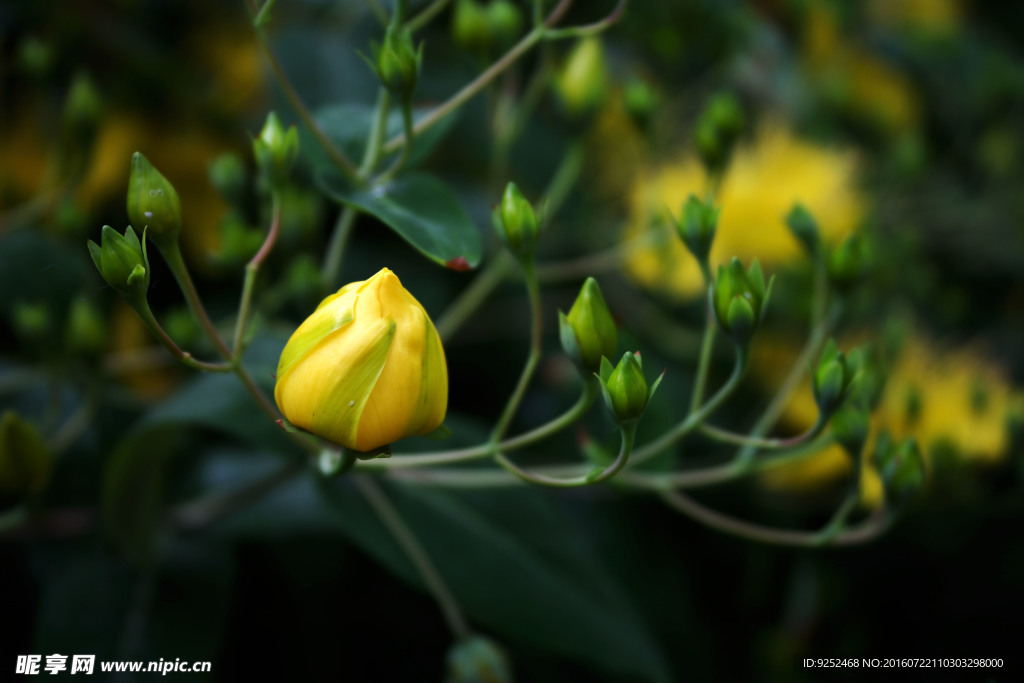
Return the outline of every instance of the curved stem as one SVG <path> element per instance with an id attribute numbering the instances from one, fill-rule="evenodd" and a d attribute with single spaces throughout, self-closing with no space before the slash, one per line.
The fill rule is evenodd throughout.
<path id="1" fill-rule="evenodd" d="M 529 472 L 522 469 L 513 463 L 502 453 L 495 454 L 495 459 L 504 469 L 516 477 L 526 482 L 546 486 L 560 488 L 569 488 L 597 484 L 606 481 L 621 471 L 627 463 L 633 446 L 635 435 L 635 426 L 621 428 L 621 441 L 620 450 L 615 460 L 605 468 L 595 474 L 593 470 L 585 475 L 567 478 L 558 478 L 535 472 Z"/>
<path id="2" fill-rule="evenodd" d="M 788 402 L 791 395 L 803 378 L 813 359 L 818 353 L 839 313 L 839 306 L 834 306 L 830 315 L 825 316 L 814 326 L 802 352 L 762 415 L 750 431 L 750 436 L 755 438 L 764 436 L 777 421 Z M 750 462 L 756 454 L 756 447 L 745 446 L 738 455 L 739 459 L 744 462 Z"/>
<path id="3" fill-rule="evenodd" d="M 465 322 L 470 316 L 486 299 L 510 272 L 514 262 L 507 252 L 502 251 L 483 269 L 438 318 L 435 326 L 442 342 L 447 342 L 450 338 Z"/>
<path id="4" fill-rule="evenodd" d="M 699 429 L 705 435 L 720 442 L 743 446 L 750 448 L 775 450 L 795 447 L 807 442 L 816 437 L 823 431 L 827 421 L 819 414 L 813 426 L 804 432 L 795 436 L 786 438 L 765 438 L 756 436 L 739 434 L 719 428 L 709 424 L 702 424 Z"/>
<path id="5" fill-rule="evenodd" d="M 404 135 L 407 142 L 403 145 L 400 153 L 395 159 L 389 168 L 383 173 L 378 181 L 380 183 L 384 183 L 388 182 L 398 174 L 408 161 L 415 138 L 414 124 L 411 104 L 407 101 L 402 103 L 400 108 L 403 126 Z"/>
<path id="6" fill-rule="evenodd" d="M 634 454 L 632 460 L 634 464 L 640 464 L 656 456 L 664 450 L 698 427 L 729 396 L 739 383 L 747 367 L 748 355 L 747 351 L 741 347 L 737 346 L 736 351 L 736 360 L 732 373 L 726 382 L 713 397 L 698 410 L 689 414 L 681 423 L 658 438 L 637 450 Z"/>
<path id="7" fill-rule="evenodd" d="M 333 290 L 337 283 L 343 260 L 344 253 L 356 219 L 359 215 L 359 211 L 346 204 L 342 209 L 334 226 L 324 259 L 321 271 L 321 279 L 323 287 L 328 291 Z"/>
<path id="8" fill-rule="evenodd" d="M 549 31 L 545 38 L 552 40 L 570 38 L 578 38 L 596 35 L 606 30 L 618 21 L 622 16 L 627 4 L 627 0 L 619 0 L 616 6 L 611 13 L 601 20 L 591 24 L 563 29 Z"/>
<path id="9" fill-rule="evenodd" d="M 427 24 L 449 4 L 450 0 L 435 0 L 433 3 L 422 10 L 414 17 L 408 20 L 405 26 L 412 34 L 422 29 Z"/>
<path id="10" fill-rule="evenodd" d="M 804 547 L 816 547 L 825 545 L 846 546 L 861 544 L 874 539 L 887 529 L 892 520 L 885 514 L 884 508 L 880 508 L 858 526 L 838 532 L 832 530 L 831 523 L 821 530 L 815 532 L 779 529 L 751 523 L 728 516 L 705 506 L 677 491 L 663 491 L 660 496 L 668 505 L 713 529 L 751 540 L 778 545 Z M 841 510 L 845 509 L 845 503 Z"/>
<path id="11" fill-rule="evenodd" d="M 281 219 L 281 204 L 278 191 L 274 191 L 272 198 L 272 217 L 271 224 L 264 242 L 260 249 L 247 264 L 232 347 L 232 362 L 237 363 L 244 352 L 245 334 L 249 320 L 252 295 L 256 277 L 260 266 L 269 254 L 275 244 L 279 231 Z"/>
<path id="12" fill-rule="evenodd" d="M 150 331 L 173 356 L 189 367 L 200 370 L 215 372 L 230 372 L 232 368 L 229 363 L 217 363 L 201 361 L 194 358 L 190 353 L 180 349 L 159 323 L 152 312 L 147 302 L 144 298 L 134 307 L 145 325 Z"/>
<path id="13" fill-rule="evenodd" d="M 331 141 L 317 123 L 303 101 L 295 90 L 269 45 L 266 35 L 262 27 L 254 25 L 257 41 L 266 61 L 270 67 L 278 84 L 281 88 L 289 102 L 337 168 L 346 176 L 353 180 L 357 179 L 357 169 L 340 148 Z"/>
<path id="14" fill-rule="evenodd" d="M 196 289 L 181 253 L 180 246 L 176 240 L 168 243 L 160 245 L 161 252 L 180 288 L 193 315 L 215 347 L 220 355 L 226 360 L 230 361 L 232 356 L 230 349 L 226 345 L 206 311 Z"/>
<path id="15" fill-rule="evenodd" d="M 833 442 L 829 436 L 799 446 L 788 452 L 777 453 L 763 459 L 750 462 L 741 462 L 735 457 L 731 460 L 720 464 L 702 468 L 675 472 L 655 473 L 631 471 L 623 474 L 620 478 L 622 482 L 641 488 L 659 489 L 692 488 L 718 484 L 761 471 L 771 469 L 803 459 L 819 452 Z"/>
<path id="16" fill-rule="evenodd" d="M 219 352 L 231 365 L 231 369 L 239 378 L 246 389 L 257 402 L 263 412 L 274 421 L 279 420 L 281 416 L 262 390 L 257 386 L 251 375 L 240 360 L 235 360 L 207 314 L 182 257 L 177 241 L 162 246 L 161 250 L 185 297 L 191 311 Z M 306 442 L 298 434 L 292 438 L 301 443 Z"/>
<path id="17" fill-rule="evenodd" d="M 540 441 L 562 430 L 576 421 L 591 407 L 598 393 L 595 377 L 585 378 L 583 390 L 577 402 L 564 413 L 548 422 L 520 435 L 501 441 L 496 447 L 489 442 L 468 448 L 429 453 L 401 455 L 397 454 L 389 458 L 360 461 L 357 466 L 360 470 L 377 469 L 395 470 L 406 468 L 416 468 L 442 464 L 454 464 L 491 456 L 496 450 L 505 452 L 518 449 Z"/>
<path id="18" fill-rule="evenodd" d="M 458 108 L 482 90 L 493 80 L 508 68 L 526 52 L 545 37 L 546 33 L 559 21 L 572 3 L 572 0 L 560 0 L 559 4 L 555 7 L 544 22 L 533 29 L 505 54 L 450 98 L 421 119 L 415 126 L 414 132 L 418 135 Z M 408 141 L 403 134 L 388 141 L 384 148 L 386 154 L 396 151 Z"/>
<path id="19" fill-rule="evenodd" d="M 454 637 L 460 640 L 467 638 L 471 633 L 467 622 L 455 598 L 422 545 L 406 524 L 377 482 L 370 478 L 358 475 L 353 477 L 354 482 L 420 575 L 427 589 L 435 598 Z"/>
<path id="20" fill-rule="evenodd" d="M 495 448 L 504 436 L 524 396 L 541 356 L 542 311 L 539 286 L 534 265 L 529 261 L 523 261 L 522 266 L 523 274 L 527 290 L 531 315 L 531 336 L 529 353 L 517 384 L 492 432 L 490 442 Z"/>
<path id="21" fill-rule="evenodd" d="M 694 412 L 699 409 L 703 400 L 707 377 L 709 371 L 717 326 L 712 311 L 712 303 L 709 295 L 707 302 L 706 321 L 698 364 L 698 369 L 693 388 L 693 393 L 691 398 L 690 411 Z"/>

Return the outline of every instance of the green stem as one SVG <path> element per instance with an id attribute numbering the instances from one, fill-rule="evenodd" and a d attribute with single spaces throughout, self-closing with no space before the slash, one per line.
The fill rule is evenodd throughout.
<path id="1" fill-rule="evenodd" d="M 185 297 L 190 309 L 204 331 L 214 344 L 221 356 L 231 364 L 231 368 L 239 378 L 246 389 L 257 402 L 263 412 L 276 421 L 282 417 L 263 392 L 256 384 L 251 375 L 240 360 L 236 361 L 207 314 L 195 287 L 176 241 L 160 245 L 161 250 Z M 293 440 L 304 444 L 306 440 L 295 434 Z"/>
<path id="2" fill-rule="evenodd" d="M 748 360 L 748 351 L 737 345 L 736 350 L 736 360 L 732 373 L 726 382 L 713 397 L 698 410 L 690 413 L 681 423 L 658 438 L 637 450 L 634 454 L 632 460 L 634 464 L 640 464 L 656 456 L 664 450 L 698 427 L 735 389 L 742 377 L 746 369 Z"/>
<path id="3" fill-rule="evenodd" d="M 468 638 L 471 632 L 467 622 L 455 598 L 422 545 L 406 524 L 377 482 L 370 478 L 358 475 L 351 477 L 363 495 L 420 575 L 427 589 L 437 602 L 454 637 L 459 641 Z"/>
<path id="4" fill-rule="evenodd" d="M 411 33 L 415 33 L 420 30 L 427 24 L 449 4 L 450 0 L 435 0 L 434 2 L 422 10 L 414 17 L 409 20 L 405 26 Z"/>
<path id="5" fill-rule="evenodd" d="M 818 436 L 823 430 L 827 422 L 820 414 L 811 428 L 796 436 L 785 438 L 767 438 L 738 434 L 707 424 L 701 425 L 700 431 L 707 436 L 720 442 L 752 448 L 773 450 L 791 448 L 801 445 Z"/>
<path id="6" fill-rule="evenodd" d="M 276 190 L 272 197 L 272 217 L 271 224 L 264 242 L 259 250 L 247 264 L 232 347 L 232 363 L 238 363 L 244 351 L 245 335 L 249 320 L 252 296 L 256 277 L 260 266 L 269 254 L 275 244 L 279 231 L 281 219 L 281 205 L 279 194 Z"/>
<path id="7" fill-rule="evenodd" d="M 626 465 L 633 447 L 635 436 L 635 426 L 621 427 L 621 443 L 620 450 L 615 460 L 603 470 L 595 474 L 593 472 L 580 476 L 565 478 L 554 477 L 536 472 L 529 472 L 520 468 L 509 460 L 503 453 L 495 454 L 495 460 L 507 471 L 517 478 L 529 483 L 558 488 L 569 488 L 597 484 L 606 481 L 621 471 Z"/>
<path id="8" fill-rule="evenodd" d="M 378 91 L 378 96 L 375 113 L 358 173 L 359 179 L 366 180 L 372 173 L 381 156 L 383 139 L 386 133 L 387 125 L 391 102 L 389 90 L 381 86 Z"/>
<path id="9" fill-rule="evenodd" d="M 569 38 L 576 38 L 592 36 L 600 33 L 606 30 L 620 19 L 627 5 L 627 0 L 619 0 L 616 6 L 610 14 L 600 21 L 587 25 L 549 31 L 545 38 L 551 40 L 555 40 Z"/>
<path id="10" fill-rule="evenodd" d="M 353 180 L 357 180 L 357 169 L 340 148 L 334 144 L 316 122 L 312 115 L 292 85 L 276 56 L 271 49 L 263 29 L 256 26 L 255 31 L 259 46 L 274 75 L 275 79 L 296 112 L 325 151 L 334 164 L 344 175 Z"/>
<path id="11" fill-rule="evenodd" d="M 435 326 L 442 341 L 446 342 L 468 319 L 512 270 L 515 261 L 507 252 L 502 251 L 484 268 L 439 317 Z"/>
<path id="12" fill-rule="evenodd" d="M 813 359 L 818 353 L 834 321 L 838 317 L 839 307 L 835 306 L 831 315 L 824 318 L 815 325 L 800 355 L 767 407 L 750 432 L 750 437 L 756 438 L 764 436 L 776 422 L 788 403 L 792 394 L 803 379 Z M 756 447 L 745 446 L 738 455 L 740 462 L 750 462 L 756 454 Z"/>
<path id="13" fill-rule="evenodd" d="M 531 315 L 531 336 L 529 353 L 517 384 L 492 432 L 490 442 L 496 449 L 506 432 L 524 396 L 541 356 L 542 311 L 539 286 L 534 265 L 531 261 L 522 261 L 522 270 L 527 290 Z"/>
<path id="14" fill-rule="evenodd" d="M 718 465 L 678 472 L 654 473 L 632 471 L 624 473 L 619 479 L 624 483 L 640 488 L 660 490 L 703 487 L 723 483 L 740 477 L 792 463 L 806 458 L 819 452 L 833 442 L 831 438 L 825 437 L 797 447 L 787 452 L 780 452 L 768 457 L 748 463 L 741 463 L 737 457 Z"/>
<path id="15" fill-rule="evenodd" d="M 634 252 L 650 247 L 669 243 L 668 235 L 646 232 L 641 235 L 607 249 L 564 261 L 537 264 L 538 278 L 543 282 L 552 282 L 577 279 L 589 275 L 594 275 L 604 272 L 618 270 L 625 258 Z"/>
<path id="16" fill-rule="evenodd" d="M 571 4 L 571 0 L 561 0 L 544 22 L 533 29 L 505 54 L 454 95 L 425 116 L 415 125 L 414 132 L 419 135 L 458 108 L 481 91 L 492 81 L 520 58 L 524 54 L 543 39 L 552 26 L 556 24 Z M 384 148 L 385 153 L 395 152 L 408 141 L 403 134 L 388 141 Z"/>
<path id="17" fill-rule="evenodd" d="M 697 411 L 700 407 L 703 400 L 707 379 L 711 363 L 712 354 L 717 327 L 712 310 L 712 305 L 709 295 L 707 307 L 705 327 L 702 340 L 697 373 L 694 384 L 690 407 L 691 412 Z"/>
<path id="18" fill-rule="evenodd" d="M 229 363 L 219 363 L 205 362 L 194 358 L 191 354 L 180 349 L 155 318 L 146 300 L 142 298 L 134 307 L 143 322 L 147 328 L 173 356 L 187 366 L 199 370 L 214 372 L 230 372 L 232 368 Z"/>
<path id="19" fill-rule="evenodd" d="M 266 0 L 253 20 L 254 27 L 261 28 L 268 23 L 270 18 L 269 13 L 276 1 L 277 0 Z"/>
<path id="20" fill-rule="evenodd" d="M 327 249 L 322 268 L 322 285 L 328 292 L 335 288 L 341 269 L 345 250 L 359 212 L 347 204 L 342 210 L 335 224 Z"/>
<path id="21" fill-rule="evenodd" d="M 677 491 L 663 491 L 660 496 L 671 507 L 713 529 L 754 541 L 777 545 L 803 547 L 815 547 L 824 545 L 847 546 L 862 544 L 875 539 L 888 528 L 890 521 L 883 508 L 879 508 L 875 513 L 859 525 L 834 534 L 827 525 L 823 530 L 814 532 L 779 529 L 751 523 L 728 516 L 707 507 Z"/>
<path id="22" fill-rule="evenodd" d="M 417 468 L 441 464 L 454 464 L 491 456 L 496 450 L 505 452 L 522 448 L 533 444 L 561 431 L 582 417 L 593 403 L 598 393 L 596 379 L 591 377 L 585 379 L 583 390 L 577 402 L 561 415 L 542 425 L 522 434 L 502 441 L 496 446 L 490 442 L 467 448 L 436 452 L 404 455 L 396 454 L 389 458 L 361 461 L 358 466 L 361 470 L 372 469 L 388 469 Z"/>
<path id="23" fill-rule="evenodd" d="M 404 101 L 400 107 L 406 144 L 403 145 L 400 153 L 395 159 L 390 167 L 381 176 L 378 182 L 382 184 L 388 182 L 398 174 L 408 161 L 415 138 L 414 125 L 411 103 Z"/>
<path id="24" fill-rule="evenodd" d="M 220 336 L 214 324 L 207 314 L 182 256 L 178 240 L 172 240 L 158 245 L 185 298 L 191 312 L 206 334 L 213 343 L 219 354 L 226 360 L 230 362 L 232 355 L 230 350 Z"/>

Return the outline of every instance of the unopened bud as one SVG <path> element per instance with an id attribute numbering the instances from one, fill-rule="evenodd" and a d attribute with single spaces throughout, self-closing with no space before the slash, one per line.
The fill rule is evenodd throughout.
<path id="1" fill-rule="evenodd" d="M 796 203 L 784 220 L 790 231 L 797 239 L 808 253 L 813 256 L 818 253 L 821 247 L 820 231 L 816 221 L 811 214 L 802 204 Z"/>
<path id="2" fill-rule="evenodd" d="M 261 172 L 273 188 L 279 188 L 283 186 L 297 158 L 299 150 L 298 132 L 293 124 L 286 132 L 275 112 L 270 112 L 259 136 L 253 140 L 253 153 Z"/>
<path id="3" fill-rule="evenodd" d="M 701 264 L 703 269 L 707 269 L 708 257 L 716 232 L 720 210 L 710 202 L 706 203 L 691 194 L 683 206 L 682 221 L 676 225 L 679 234 L 687 248 Z"/>
<path id="4" fill-rule="evenodd" d="M 382 84 L 394 94 L 404 101 L 410 100 L 417 83 L 422 56 L 422 43 L 418 50 L 414 47 L 410 31 L 405 28 L 391 26 L 387 29 L 383 44 L 375 47 L 375 61 L 374 68 Z"/>
<path id="5" fill-rule="evenodd" d="M 617 350 L 617 328 L 596 280 L 590 276 L 585 282 L 567 316 L 560 315 L 561 336 L 564 350 L 587 372 L 595 372 L 599 370 L 602 358 L 612 358 Z"/>
<path id="6" fill-rule="evenodd" d="M 140 152 L 136 152 L 132 159 L 127 198 L 127 210 L 130 223 L 146 233 L 157 245 L 162 247 L 177 241 L 182 224 L 180 199 L 174 187 Z"/>
<path id="7" fill-rule="evenodd" d="M 511 252 L 521 260 L 533 259 L 539 238 L 539 223 L 534 208 L 525 198 L 514 183 L 509 182 L 499 205 L 492 214 L 493 223 L 498 236 Z"/>

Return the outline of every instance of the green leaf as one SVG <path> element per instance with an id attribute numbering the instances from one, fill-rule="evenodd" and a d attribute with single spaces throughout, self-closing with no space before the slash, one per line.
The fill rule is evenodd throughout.
<path id="1" fill-rule="evenodd" d="M 574 527 L 549 501 L 548 494 L 527 489 L 458 493 L 386 484 L 386 494 L 427 551 L 465 612 L 488 631 L 523 645 L 580 661 L 603 673 L 646 681 L 671 680 L 664 658 L 648 628 L 621 589 L 604 571 L 601 561 L 584 545 L 585 530 Z M 334 509 L 347 536 L 411 585 L 422 586 L 421 578 L 349 479 L 322 480 L 321 491 Z"/>
<path id="2" fill-rule="evenodd" d="M 421 173 L 403 174 L 386 185 L 369 188 L 354 187 L 350 182 L 336 171 L 329 169 L 317 174 L 318 184 L 323 191 L 335 200 L 362 210 L 378 218 L 424 255 L 440 264 L 456 270 L 464 270 L 475 267 L 480 261 L 482 247 L 478 230 L 452 190 L 436 177 Z"/>
<path id="3" fill-rule="evenodd" d="M 376 113 L 376 108 L 368 104 L 337 104 L 319 108 L 314 113 L 314 119 L 325 135 L 351 159 L 361 159 Z M 454 114 L 443 118 L 415 138 L 406 167 L 412 167 L 424 162 L 443 139 L 458 117 Z M 318 168 L 333 168 L 334 164 L 307 127 L 302 126 L 300 130 L 300 148 L 314 166 Z M 392 109 L 388 118 L 385 141 L 403 132 L 401 115 L 397 108 Z M 416 108 L 414 112 L 414 121 L 418 121 L 433 108 Z M 379 167 L 386 168 L 388 164 L 386 157 Z"/>

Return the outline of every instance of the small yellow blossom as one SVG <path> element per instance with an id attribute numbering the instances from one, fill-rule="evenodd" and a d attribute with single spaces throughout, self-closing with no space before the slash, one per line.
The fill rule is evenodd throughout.
<path id="1" fill-rule="evenodd" d="M 864 200 L 854 186 L 856 158 L 852 152 L 821 147 L 799 139 L 777 122 L 766 125 L 752 146 L 739 147 L 721 185 L 715 203 L 723 208 L 710 255 L 711 265 L 727 263 L 735 256 L 746 262 L 756 258 L 768 267 L 801 257 L 801 247 L 784 224 L 784 217 L 798 201 L 816 217 L 826 241 L 835 242 L 854 231 L 865 212 Z M 668 210 L 677 216 L 689 194 L 704 195 L 709 180 L 696 157 L 680 163 L 668 165 L 640 177 L 633 186 L 627 239 L 642 236 Z M 625 270 L 640 284 L 658 292 L 679 297 L 692 296 L 704 290 L 700 269 L 679 240 L 671 239 L 630 252 Z"/>
<path id="2" fill-rule="evenodd" d="M 829 99 L 884 131 L 896 135 L 911 132 L 917 128 L 920 120 L 919 96 L 909 78 L 892 65 L 876 56 L 872 52 L 843 37 L 835 14 L 822 2 L 809 6 L 804 29 L 803 49 L 808 75 Z M 886 4 L 895 6 L 903 3 L 886 0 Z"/>
<path id="3" fill-rule="evenodd" d="M 997 463 L 1006 457 L 1009 442 L 1007 419 L 1014 403 L 1020 399 L 998 366 L 994 365 L 976 348 L 940 350 L 922 337 L 909 339 L 887 374 L 884 392 L 871 421 L 871 431 L 865 456 L 865 476 L 860 485 L 863 504 L 873 507 L 881 502 L 883 493 L 879 474 L 868 464 L 874 438 L 884 429 L 896 442 L 913 435 L 922 446 L 927 462 L 932 445 L 943 443 L 953 446 L 959 457 L 988 464 Z M 762 481 L 767 487 L 783 490 L 805 490 L 839 480 L 852 472 L 849 457 L 836 445 L 805 460 L 763 472 Z M 796 358 L 795 350 L 782 344 L 763 343 L 755 346 L 752 361 L 754 373 L 768 387 L 777 386 Z M 809 428 L 817 416 L 817 410 L 809 388 L 795 391 L 781 418 L 794 429 Z"/>

